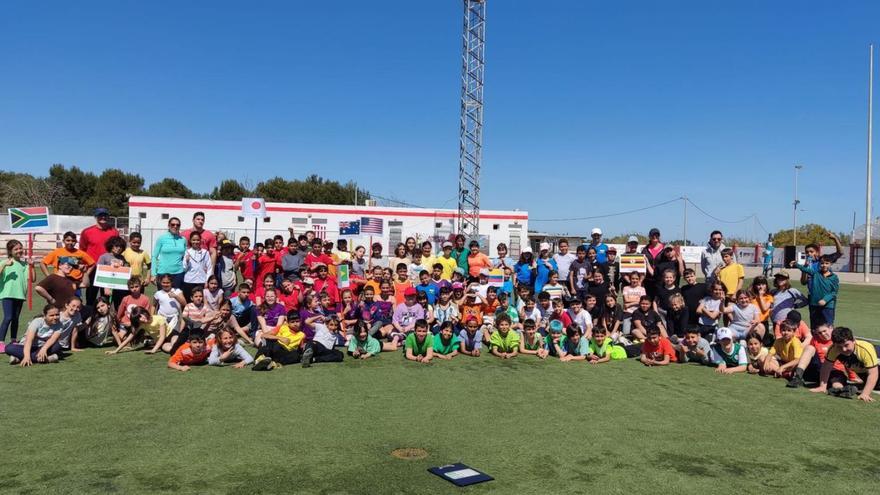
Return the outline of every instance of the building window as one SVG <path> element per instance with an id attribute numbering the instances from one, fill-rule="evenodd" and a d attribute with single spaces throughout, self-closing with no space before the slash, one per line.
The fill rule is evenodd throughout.
<path id="1" fill-rule="evenodd" d="M 401 221 L 389 221 L 388 223 L 389 227 L 401 227 L 403 226 L 403 222 Z"/>
<path id="2" fill-rule="evenodd" d="M 441 228 L 443 227 L 443 223 L 441 222 L 435 222 L 435 228 Z"/>
<path id="3" fill-rule="evenodd" d="M 162 213 L 161 216 L 162 219 L 165 220 L 169 219 L 170 217 L 171 216 L 167 213 Z"/>
<path id="4" fill-rule="evenodd" d="M 307 218 L 299 217 L 293 217 L 291 220 L 293 224 L 300 224 L 304 225 L 308 223 L 308 222 Z"/>
<path id="5" fill-rule="evenodd" d="M 269 217 L 267 216 L 262 219 L 264 223 L 269 223 L 271 221 L 271 217 Z"/>
<path id="6" fill-rule="evenodd" d="M 323 218 L 313 218 L 311 222 L 313 226 L 314 225 L 326 225 L 327 223 L 327 219 Z"/>
<path id="7" fill-rule="evenodd" d="M 245 218 L 243 216 L 239 216 L 237 217 L 238 221 L 239 222 L 244 222 Z"/>
<path id="8" fill-rule="evenodd" d="M 139 212 L 138 217 L 141 219 L 145 219 L 147 217 L 146 212 Z"/>
<path id="9" fill-rule="evenodd" d="M 500 224 L 493 224 L 493 230 L 499 230 L 500 226 Z"/>

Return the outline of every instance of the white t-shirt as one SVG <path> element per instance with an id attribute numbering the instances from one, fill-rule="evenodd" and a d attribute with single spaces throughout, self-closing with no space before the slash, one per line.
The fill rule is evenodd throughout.
<path id="1" fill-rule="evenodd" d="M 170 292 L 162 290 L 157 291 L 154 296 L 155 299 L 158 303 L 158 308 L 157 313 L 167 318 L 173 318 L 178 316 L 182 309 L 179 302 L 171 294 L 181 294 L 182 290 L 172 288 Z"/>
<path id="2" fill-rule="evenodd" d="M 65 313 L 62 311 L 59 321 L 61 334 L 58 341 L 61 346 L 66 349 L 70 347 L 70 341 L 74 328 L 78 326 L 82 323 L 82 318 L 80 313 L 78 312 L 72 317 L 67 317 Z"/>
<path id="3" fill-rule="evenodd" d="M 572 320 L 580 329 L 581 333 L 585 333 L 587 328 L 588 327 L 592 327 L 592 318 L 589 312 L 583 309 L 577 314 L 573 314 L 569 308 L 567 312 L 569 316 Z"/>
<path id="4" fill-rule="evenodd" d="M 712 312 L 718 311 L 721 306 L 723 299 L 714 299 L 710 297 L 704 297 L 701 301 L 702 306 L 705 310 L 714 311 Z M 703 314 L 700 314 L 699 319 L 699 323 L 702 325 L 708 325 L 706 326 L 716 325 L 717 321 Z"/>
<path id="5" fill-rule="evenodd" d="M 60 321 L 54 325 L 50 326 L 46 324 L 44 318 L 39 317 L 32 320 L 28 326 L 27 331 L 36 333 L 34 338 L 33 345 L 38 348 L 44 345 L 47 340 L 56 332 L 60 332 L 62 328 Z"/>
<path id="6" fill-rule="evenodd" d="M 573 261 L 578 257 L 573 253 L 569 252 L 564 255 L 558 253 L 553 255 L 553 259 L 557 262 L 557 269 L 559 276 L 559 280 L 568 280 L 570 266 Z"/>
<path id="7" fill-rule="evenodd" d="M 333 349 L 336 341 L 335 335 L 329 331 L 325 324 L 318 323 L 314 324 L 315 333 L 313 339 L 313 341 L 321 343 L 326 349 Z"/>

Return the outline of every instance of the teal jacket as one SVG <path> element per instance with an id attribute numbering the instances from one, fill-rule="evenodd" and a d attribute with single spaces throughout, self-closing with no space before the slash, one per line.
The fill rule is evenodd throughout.
<path id="1" fill-rule="evenodd" d="M 819 306 L 819 301 L 825 300 L 825 307 L 830 309 L 835 308 L 837 296 L 839 289 L 839 278 L 836 274 L 832 273 L 828 276 L 824 276 L 816 269 L 808 265 L 796 265 L 801 271 L 811 276 L 808 284 L 809 294 L 809 306 Z"/>

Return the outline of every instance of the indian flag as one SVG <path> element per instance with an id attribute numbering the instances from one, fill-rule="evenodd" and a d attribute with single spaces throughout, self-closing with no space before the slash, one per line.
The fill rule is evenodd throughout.
<path id="1" fill-rule="evenodd" d="M 104 288 L 126 290 L 128 289 L 127 283 L 131 276 L 131 267 L 115 267 L 108 265 L 99 265 L 96 267 L 95 282 L 95 286 Z"/>

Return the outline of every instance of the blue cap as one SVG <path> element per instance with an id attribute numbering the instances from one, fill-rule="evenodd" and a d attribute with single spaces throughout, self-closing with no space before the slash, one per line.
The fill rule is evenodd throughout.
<path id="1" fill-rule="evenodd" d="M 94 211 L 94 215 L 95 217 L 104 216 L 109 216 L 109 210 L 106 208 L 96 208 Z"/>

